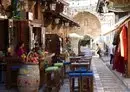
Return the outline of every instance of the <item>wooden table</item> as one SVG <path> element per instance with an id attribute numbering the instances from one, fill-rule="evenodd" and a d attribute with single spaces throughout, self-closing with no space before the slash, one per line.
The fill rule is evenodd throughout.
<path id="1" fill-rule="evenodd" d="M 86 69 L 90 69 L 90 63 L 88 62 L 84 63 L 71 63 L 71 70 L 75 70 L 77 68 L 82 67 L 86 67 Z"/>
<path id="2" fill-rule="evenodd" d="M 81 56 L 76 56 L 72 57 L 69 57 L 70 62 L 78 62 L 81 58 Z"/>
<path id="3" fill-rule="evenodd" d="M 92 57 L 90 56 L 86 57 L 88 56 L 77 56 L 73 57 L 68 57 L 70 58 L 71 66 L 72 68 L 76 67 L 74 68 L 79 67 L 83 67 L 83 66 L 89 69 L 90 69 L 91 63 L 91 61 Z"/>

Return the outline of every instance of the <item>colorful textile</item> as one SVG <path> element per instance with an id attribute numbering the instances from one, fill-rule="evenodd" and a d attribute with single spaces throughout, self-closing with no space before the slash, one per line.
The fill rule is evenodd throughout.
<path id="1" fill-rule="evenodd" d="M 119 60 L 118 61 L 119 53 L 119 48 L 117 44 L 115 51 L 113 62 L 113 70 L 117 69 L 118 65 L 117 67 L 117 64 Z"/>
<path id="2" fill-rule="evenodd" d="M 121 31 L 122 30 L 116 30 L 115 34 L 114 35 L 113 43 L 111 44 L 115 45 L 118 45 L 119 39 L 119 35 Z"/>
<path id="3" fill-rule="evenodd" d="M 115 70 L 123 74 L 125 74 L 125 70 L 126 72 L 125 67 L 125 62 L 123 61 L 125 61 L 123 57 L 121 55 L 120 42 L 119 45 L 116 46 L 116 48 L 113 62 L 113 70 Z"/>
<path id="4" fill-rule="evenodd" d="M 127 55 L 128 51 L 127 53 L 128 49 L 126 48 L 128 48 L 128 44 L 127 35 L 127 27 L 124 25 L 122 28 L 122 30 L 120 34 L 120 40 L 121 52 L 121 56 L 125 58 L 123 59 L 126 60 L 128 59 L 128 53 Z"/>

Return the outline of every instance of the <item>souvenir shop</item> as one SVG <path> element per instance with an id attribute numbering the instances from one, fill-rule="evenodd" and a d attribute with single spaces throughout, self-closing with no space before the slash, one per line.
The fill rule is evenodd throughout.
<path id="1" fill-rule="evenodd" d="M 117 23 L 117 25 L 115 29 L 114 28 L 115 32 L 114 38 L 113 40 L 113 44 L 115 48 L 114 49 L 113 67 L 113 70 L 115 70 L 119 72 L 125 76 L 128 77 L 130 76 L 130 65 L 129 60 L 130 62 L 130 57 L 129 53 L 130 55 L 130 49 L 129 51 L 130 47 L 129 45 L 130 43 L 130 36 L 129 38 L 130 32 L 130 15 L 126 16 L 123 20 L 120 21 L 122 22 Z"/>

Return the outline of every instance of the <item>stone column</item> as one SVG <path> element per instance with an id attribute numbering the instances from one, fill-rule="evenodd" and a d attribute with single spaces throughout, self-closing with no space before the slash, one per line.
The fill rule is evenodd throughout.
<path id="1" fill-rule="evenodd" d="M 33 47 L 33 39 L 34 41 L 33 37 L 34 39 L 33 35 L 32 30 L 33 32 L 33 26 L 31 25 L 29 25 L 29 36 L 30 34 L 29 41 L 29 49 L 31 50 Z"/>

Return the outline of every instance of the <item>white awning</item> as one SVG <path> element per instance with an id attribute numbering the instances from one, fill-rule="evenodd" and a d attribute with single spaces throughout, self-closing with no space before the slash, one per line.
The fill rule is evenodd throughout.
<path id="1" fill-rule="evenodd" d="M 71 33 L 70 32 L 69 37 L 76 38 L 83 38 L 83 36 L 81 36 L 75 33 Z"/>

